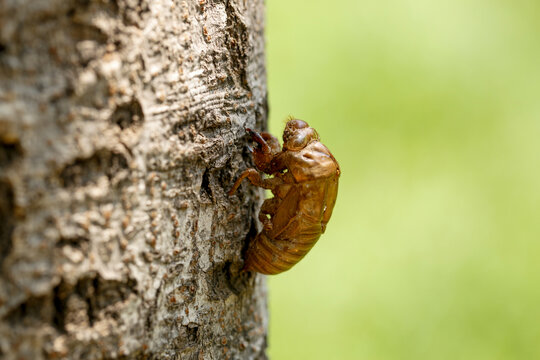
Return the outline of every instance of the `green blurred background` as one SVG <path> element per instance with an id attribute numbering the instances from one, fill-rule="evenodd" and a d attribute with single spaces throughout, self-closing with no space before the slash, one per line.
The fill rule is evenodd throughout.
<path id="1" fill-rule="evenodd" d="M 342 171 L 338 201 L 326 233 L 308 256 L 291 271 L 269 279 L 271 316 L 269 350 L 272 360 L 287 359 L 540 359 L 540 5 L 539 1 L 467 0 L 337 0 L 267 0 L 267 50 L 271 132 L 281 134 L 285 119 L 290 113 L 314 126 L 340 163 Z"/>

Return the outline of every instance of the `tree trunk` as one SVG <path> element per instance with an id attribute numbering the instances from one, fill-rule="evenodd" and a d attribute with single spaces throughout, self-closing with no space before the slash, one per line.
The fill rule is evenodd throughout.
<path id="1" fill-rule="evenodd" d="M 246 185 L 235 197 L 225 195 L 239 173 L 251 163 L 244 127 L 264 128 L 267 114 L 263 29 L 264 0 L 0 0 L 0 359 L 242 359 L 265 358 L 267 314 L 265 277 L 240 271 L 246 242 L 257 230 L 256 214 L 264 193 Z"/>

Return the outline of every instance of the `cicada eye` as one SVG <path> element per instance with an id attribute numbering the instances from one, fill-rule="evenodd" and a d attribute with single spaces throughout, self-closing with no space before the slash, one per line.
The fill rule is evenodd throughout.
<path id="1" fill-rule="evenodd" d="M 287 127 L 293 130 L 297 129 L 301 129 L 309 127 L 309 126 L 305 121 L 298 119 L 292 119 L 294 120 L 290 120 L 287 124 Z"/>

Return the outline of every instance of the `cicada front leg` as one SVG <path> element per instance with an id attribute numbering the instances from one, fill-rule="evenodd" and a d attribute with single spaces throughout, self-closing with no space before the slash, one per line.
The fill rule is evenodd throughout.
<path id="1" fill-rule="evenodd" d="M 248 128 L 245 129 L 251 136 L 256 145 L 253 151 L 253 156 L 255 167 L 259 170 L 268 174 L 271 174 L 269 167 L 272 162 L 274 158 L 281 150 L 279 142 L 277 138 L 270 134 L 265 132 L 259 133 Z"/>

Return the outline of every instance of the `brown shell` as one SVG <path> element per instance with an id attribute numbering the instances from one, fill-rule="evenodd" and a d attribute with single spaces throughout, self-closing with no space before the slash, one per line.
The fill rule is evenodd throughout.
<path id="1" fill-rule="evenodd" d="M 338 163 L 330 152 L 319 140 L 317 132 L 301 120 L 294 119 L 288 122 L 284 136 L 285 142 L 282 150 L 276 149 L 277 139 L 268 133 L 257 133 L 248 129 L 253 138 L 258 144 L 254 151 L 254 156 L 257 169 L 248 169 L 242 173 L 228 194 L 233 195 L 243 179 L 248 178 L 252 184 L 271 190 L 274 196 L 263 203 L 259 216 L 264 228 L 250 243 L 246 252 L 244 270 L 267 274 L 277 274 L 289 269 L 304 257 L 314 245 L 324 231 L 331 216 L 337 195 L 340 170 Z M 261 171 L 274 176 L 271 178 L 262 178 Z"/>

